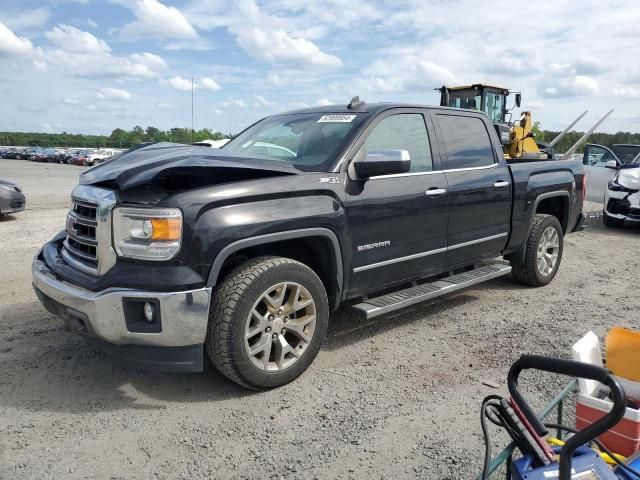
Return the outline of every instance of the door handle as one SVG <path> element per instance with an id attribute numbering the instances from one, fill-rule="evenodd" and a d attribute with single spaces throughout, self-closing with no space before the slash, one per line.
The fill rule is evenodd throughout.
<path id="1" fill-rule="evenodd" d="M 494 187 L 499 189 L 507 187 L 510 183 L 507 181 L 501 180 L 494 182 Z"/>
<path id="2" fill-rule="evenodd" d="M 432 188 L 425 191 L 426 196 L 435 197 L 445 194 L 447 190 L 443 188 Z"/>

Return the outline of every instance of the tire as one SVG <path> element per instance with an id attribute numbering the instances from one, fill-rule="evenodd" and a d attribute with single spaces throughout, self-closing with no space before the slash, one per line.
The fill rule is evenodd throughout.
<path id="1" fill-rule="evenodd" d="M 327 295 L 321 280 L 310 268 L 299 262 L 288 258 L 265 256 L 250 260 L 235 268 L 224 280 L 215 291 L 212 299 L 206 343 L 206 349 L 213 363 L 219 371 L 232 381 L 246 388 L 256 390 L 275 388 L 291 382 L 305 371 L 315 358 L 325 337 L 328 324 L 329 310 Z M 296 311 L 297 306 L 308 305 Z M 292 300 L 295 291 L 296 303 Z"/>
<path id="2" fill-rule="evenodd" d="M 608 227 L 613 228 L 618 228 L 622 226 L 624 222 L 624 220 L 620 220 L 616 218 L 610 217 L 603 209 L 603 224 Z"/>
<path id="3" fill-rule="evenodd" d="M 537 287 L 546 285 L 552 281 L 555 276 L 560 265 L 563 251 L 563 233 L 561 225 L 555 216 L 536 213 L 525 245 L 524 257 L 512 258 L 511 262 L 512 268 L 512 275 L 518 282 Z M 551 238 L 557 239 L 557 246 L 553 248 L 548 248 L 544 251 L 537 251 Z M 546 245 L 555 245 L 555 242 L 550 242 Z M 555 232 L 555 234 L 547 232 Z"/>

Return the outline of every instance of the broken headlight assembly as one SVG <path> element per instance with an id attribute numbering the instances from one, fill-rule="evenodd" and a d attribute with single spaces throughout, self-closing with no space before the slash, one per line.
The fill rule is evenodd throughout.
<path id="1" fill-rule="evenodd" d="M 174 257 L 180 249 L 182 233 L 182 212 L 178 209 L 117 208 L 113 211 L 113 243 L 116 253 L 122 257 L 145 260 L 160 261 L 168 260 Z"/>
<path id="2" fill-rule="evenodd" d="M 631 193 L 635 191 L 630 189 L 629 189 L 617 183 L 617 175 L 616 177 L 608 182 L 608 188 L 610 191 L 619 192 L 627 192 Z"/>

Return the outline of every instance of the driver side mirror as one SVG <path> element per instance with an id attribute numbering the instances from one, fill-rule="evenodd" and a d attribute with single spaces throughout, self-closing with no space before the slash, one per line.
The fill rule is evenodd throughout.
<path id="1" fill-rule="evenodd" d="M 618 169 L 618 162 L 617 164 L 616 160 L 609 160 L 605 162 L 605 167 L 611 169 Z"/>
<path id="2" fill-rule="evenodd" d="M 365 155 L 353 160 L 353 165 L 356 174 L 360 178 L 369 178 L 375 176 L 392 174 L 405 173 L 409 171 L 411 162 L 408 150 L 392 149 L 372 149 L 370 150 L 365 150 Z"/>

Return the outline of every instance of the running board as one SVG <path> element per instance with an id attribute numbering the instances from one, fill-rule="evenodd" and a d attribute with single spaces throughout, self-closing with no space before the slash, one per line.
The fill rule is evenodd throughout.
<path id="1" fill-rule="evenodd" d="M 444 278 L 436 281 L 415 286 L 409 288 L 366 300 L 351 307 L 367 319 L 381 315 L 409 306 L 455 292 L 510 273 L 512 269 L 510 265 L 501 262 L 491 263 L 466 272 Z"/>

